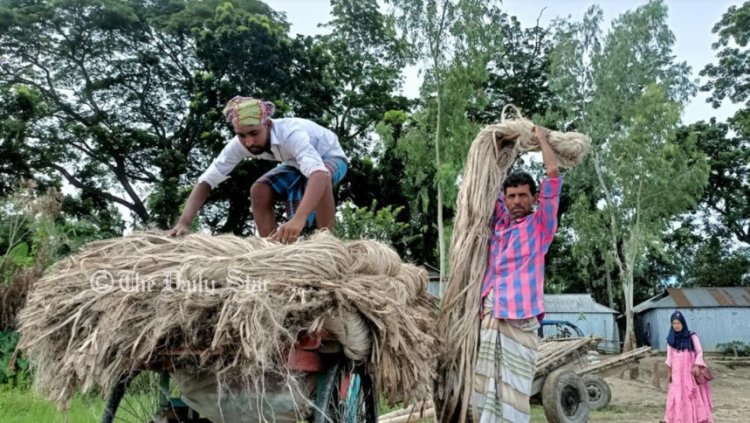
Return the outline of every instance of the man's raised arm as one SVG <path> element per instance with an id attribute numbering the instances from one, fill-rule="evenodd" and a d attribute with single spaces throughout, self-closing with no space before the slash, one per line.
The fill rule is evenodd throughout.
<path id="1" fill-rule="evenodd" d="M 558 164 L 558 160 L 551 148 L 549 144 L 549 130 L 540 126 L 536 126 L 531 130 L 536 136 L 539 142 L 547 177 L 550 178 L 555 178 L 559 176 Z"/>

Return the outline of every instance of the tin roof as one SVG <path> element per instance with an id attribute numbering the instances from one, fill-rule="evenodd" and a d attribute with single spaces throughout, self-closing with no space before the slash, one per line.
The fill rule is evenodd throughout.
<path id="1" fill-rule="evenodd" d="M 723 288 L 668 288 L 662 293 L 634 307 L 634 312 L 639 313 L 650 309 L 659 308 L 695 308 L 718 307 L 750 307 L 750 288 L 740 287 L 725 287 Z"/>
<path id="2" fill-rule="evenodd" d="M 545 313 L 569 313 L 574 312 L 619 314 L 617 311 L 595 302 L 590 294 L 544 294 Z"/>

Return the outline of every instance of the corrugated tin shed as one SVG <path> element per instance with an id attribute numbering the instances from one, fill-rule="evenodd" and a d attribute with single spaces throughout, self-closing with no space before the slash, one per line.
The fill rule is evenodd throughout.
<path id="1" fill-rule="evenodd" d="M 685 308 L 726 307 L 750 307 L 750 288 L 740 287 L 726 287 L 724 288 L 669 288 L 662 293 L 634 307 L 634 310 L 637 314 L 650 309 L 657 309 L 666 308 L 670 309 Z"/>
<path id="2" fill-rule="evenodd" d="M 422 267 L 426 269 L 428 274 L 428 293 L 435 296 L 440 296 L 440 274 L 438 269 L 428 263 L 424 263 Z"/>
<path id="3" fill-rule="evenodd" d="M 610 308 L 595 302 L 590 294 L 545 294 L 544 299 L 546 313 L 596 313 L 619 314 L 618 312 Z"/>
<path id="4" fill-rule="evenodd" d="M 545 304 L 545 320 L 562 320 L 567 321 L 575 325 L 587 336 L 597 336 L 603 338 L 603 342 L 598 347 L 604 351 L 615 352 L 620 352 L 620 340 L 616 317 L 619 313 L 615 310 L 595 302 L 590 294 L 545 294 L 544 300 Z"/>
<path id="5" fill-rule="evenodd" d="M 739 340 L 747 343 L 750 337 L 750 288 L 738 287 L 726 288 L 670 288 L 658 295 L 634 307 L 640 339 L 647 338 L 653 347 L 666 352 L 666 339 L 670 326 L 669 319 L 674 310 L 682 311 L 687 321 L 689 329 L 697 333 L 704 351 L 713 352 L 718 351 L 718 345 Z"/>

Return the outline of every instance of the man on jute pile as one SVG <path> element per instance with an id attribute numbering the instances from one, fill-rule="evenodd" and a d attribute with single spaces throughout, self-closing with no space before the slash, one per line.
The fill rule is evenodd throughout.
<path id="1" fill-rule="evenodd" d="M 296 241 L 303 229 L 315 221 L 318 229 L 333 230 L 335 219 L 335 207 L 333 188 L 338 185 L 347 173 L 348 161 L 336 135 L 331 131 L 309 120 L 298 118 L 271 119 L 275 109 L 273 103 L 252 98 L 237 96 L 230 100 L 223 111 L 225 117 L 232 125 L 236 136 L 232 138 L 209 167 L 199 178 L 190 195 L 177 225 L 167 233 L 172 236 L 187 234 L 196 215 L 208 198 L 211 190 L 228 178 L 232 170 L 245 158 L 255 158 L 280 162 L 281 164 L 260 177 L 252 186 L 250 194 L 253 214 L 259 236 L 272 238 L 285 243 Z M 288 221 L 277 228 L 273 207 L 276 201 L 285 201 Z"/>

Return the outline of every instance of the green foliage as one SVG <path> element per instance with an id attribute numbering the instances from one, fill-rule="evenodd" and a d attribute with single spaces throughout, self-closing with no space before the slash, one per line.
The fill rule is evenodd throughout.
<path id="1" fill-rule="evenodd" d="M 25 153 L 24 145 L 31 123 L 45 111 L 38 91 L 21 86 L 12 87 L 0 85 L 0 157 L 4 157 L 0 165 L 0 196 L 6 195 L 23 179 L 31 179 L 33 175 L 32 169 L 29 162 L 29 158 Z"/>
<path id="2" fill-rule="evenodd" d="M 30 266 L 33 261 L 33 258 L 29 256 L 29 246 L 24 242 L 19 243 L 8 252 L 8 257 L 12 265 L 19 267 L 26 267 Z"/>
<path id="3" fill-rule="evenodd" d="M 701 76 L 707 76 L 709 80 L 702 90 L 712 92 L 710 100 L 715 107 L 720 107 L 723 99 L 727 98 L 736 103 L 745 102 L 746 109 L 750 104 L 750 49 L 747 45 L 750 41 L 750 1 L 743 4 L 731 6 L 714 27 L 712 32 L 719 35 L 719 40 L 713 44 L 713 48 L 717 50 L 718 64 L 710 64 L 701 72 Z"/>
<path id="4" fill-rule="evenodd" d="M 331 59 L 326 68 L 325 80 L 332 85 L 333 101 L 326 111 L 325 120 L 338 135 L 345 149 L 357 156 L 367 151 L 367 144 L 359 142 L 383 117 L 385 111 L 406 107 L 405 99 L 393 95 L 401 86 L 402 79 L 401 72 L 407 61 L 409 53 L 406 43 L 397 35 L 393 18 L 381 13 L 377 0 L 331 0 L 333 21 L 323 25 L 332 32 L 320 38 L 319 45 Z"/>
<path id="5" fill-rule="evenodd" d="M 380 241 L 393 245 L 406 241 L 404 237 L 409 229 L 409 225 L 398 221 L 398 215 L 403 211 L 402 207 L 393 208 L 389 206 L 378 208 L 377 202 L 373 201 L 370 207 L 357 207 L 348 202 L 342 205 L 336 228 L 336 233 L 338 237 L 349 240 L 368 239 Z"/>
<path id="6" fill-rule="evenodd" d="M 591 8 L 581 23 L 559 22 L 550 73 L 550 89 L 559 103 L 548 116 L 559 127 L 588 133 L 594 142 L 589 160 L 566 175 L 566 185 L 576 199 L 563 224 L 569 224 L 577 243 L 574 248 L 583 268 L 592 269 L 607 281 L 616 280 L 620 282 L 627 319 L 626 343 L 632 339 L 632 313 L 635 279 L 648 268 L 646 260 L 650 253 L 662 249 L 662 237 L 672 219 L 696 206 L 708 178 L 708 162 L 692 142 L 675 143 L 682 103 L 695 91 L 686 76 L 688 69 L 684 63 L 675 63 L 671 52 L 675 38 L 666 24 L 667 8 L 661 1 L 652 1 L 631 12 L 627 12 L 615 20 L 609 33 L 604 37 L 600 28 L 602 12 L 595 7 Z"/>
<path id="7" fill-rule="evenodd" d="M 732 249 L 727 244 L 716 237 L 712 237 L 699 245 L 691 257 L 691 261 L 688 265 L 684 276 L 685 286 L 704 287 L 726 287 L 741 286 L 750 287 L 750 249 L 746 248 Z"/>
<path id="8" fill-rule="evenodd" d="M 540 117 L 553 105 L 548 83 L 548 77 L 550 60 L 548 55 L 552 45 L 549 29 L 536 25 L 532 27 L 524 28 L 516 17 L 502 13 L 495 17 L 493 22 L 502 32 L 502 47 L 490 53 L 492 57 L 488 70 L 489 74 L 485 89 L 488 104 L 482 109 L 471 111 L 481 123 L 493 123 L 498 121 L 503 107 L 507 104 L 516 105 L 526 117 Z"/>
<path id="9" fill-rule="evenodd" d="M 750 120 L 750 91 L 748 83 L 750 72 L 750 50 L 747 46 L 750 28 L 747 24 L 750 17 L 750 2 L 741 5 L 731 6 L 713 28 L 713 32 L 718 35 L 718 41 L 713 44 L 719 62 L 706 66 L 700 73 L 709 80 L 700 90 L 710 92 L 709 102 L 715 107 L 720 107 L 725 99 L 742 106 L 740 110 L 725 123 L 712 119 L 691 124 L 679 129 L 676 143 L 690 143 L 707 158 L 710 169 L 708 183 L 697 208 L 676 220 L 675 228 L 667 238 L 675 273 L 687 286 L 746 286 L 750 275 L 750 252 L 746 246 L 750 241 Z"/>
<path id="10" fill-rule="evenodd" d="M 487 107 L 488 102 L 483 88 L 487 85 L 491 60 L 502 45 L 502 32 L 497 23 L 501 14 L 495 2 L 477 1 L 447 1 L 425 0 L 421 1 L 392 1 L 394 15 L 406 38 L 410 40 L 415 56 L 425 67 L 426 76 L 421 88 L 421 104 L 406 127 L 406 133 L 398 148 L 405 160 L 405 174 L 413 190 L 410 194 L 412 209 L 433 216 L 438 235 L 437 255 L 442 276 L 447 268 L 445 246 L 447 237 L 444 230 L 450 221 L 458 190 L 458 179 L 470 145 L 480 125 L 467 117 L 476 115 Z"/>
<path id="11" fill-rule="evenodd" d="M 701 207 L 694 213 L 687 216 L 686 223 L 695 225 L 701 232 L 722 238 L 728 241 L 735 237 L 740 241 L 750 244 L 750 170 L 750 144 L 747 138 L 730 134 L 731 125 L 717 122 L 713 119 L 708 122 L 698 122 L 680 129 L 677 135 L 678 143 L 691 143 L 709 159 L 710 171 L 707 185 L 701 200 Z"/>
<path id="12" fill-rule="evenodd" d="M 750 147 L 750 48 L 748 44 L 750 37 L 750 2 L 746 2 L 740 6 L 731 6 L 714 27 L 713 32 L 719 35 L 719 40 L 713 44 L 719 63 L 707 65 L 700 75 L 708 77 L 708 82 L 700 89 L 711 92 L 710 101 L 715 108 L 720 107 L 723 100 L 728 99 L 736 104 L 741 104 L 742 108 L 729 120 L 728 124 L 717 124 L 714 120 L 707 124 L 699 123 L 691 126 L 689 130 L 698 132 L 699 144 L 712 160 L 712 171 L 709 188 L 704 203 L 711 212 L 719 214 L 723 225 L 730 233 L 746 244 L 750 243 Z"/>
<path id="13" fill-rule="evenodd" d="M 60 196 L 52 190 L 43 195 L 36 192 L 36 186 L 32 183 L 26 187 L 22 188 L 5 198 L 0 199 L 0 251 L 2 255 L 0 259 L 0 283 L 7 283 L 15 273 L 35 264 L 37 257 L 45 262 L 51 258 L 58 247 L 51 235 L 55 230 L 55 220 L 60 212 Z"/>
<path id="14" fill-rule="evenodd" d="M 121 234 L 123 224 L 108 220 L 100 221 L 93 219 L 79 219 L 65 211 L 62 196 L 54 189 L 43 193 L 32 183 L 28 183 L 4 198 L 0 198 L 0 278 L 0 296 L 3 302 L 0 306 L 0 330 L 15 327 L 15 314 L 24 303 L 27 290 L 31 283 L 40 276 L 49 265 L 67 255 L 76 251 L 85 243 L 93 240 L 113 237 Z"/>
<path id="15" fill-rule="evenodd" d="M 14 370 L 8 369 L 15 351 L 20 336 L 17 332 L 10 330 L 4 330 L 0 332 L 0 385 L 9 385 L 13 387 L 24 387 L 29 385 L 29 368 L 27 360 L 20 356 L 17 357 L 14 364 Z"/>
<path id="16" fill-rule="evenodd" d="M 717 344 L 717 350 L 725 355 L 729 356 L 738 357 L 745 357 L 750 356 L 750 344 L 742 341 L 736 340 L 728 343 L 723 343 Z"/>

